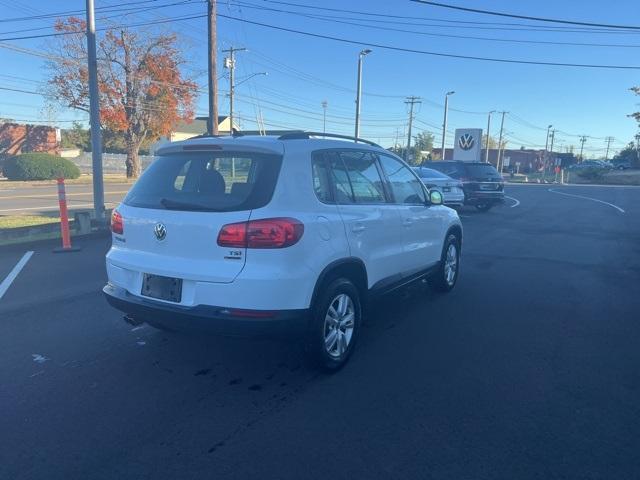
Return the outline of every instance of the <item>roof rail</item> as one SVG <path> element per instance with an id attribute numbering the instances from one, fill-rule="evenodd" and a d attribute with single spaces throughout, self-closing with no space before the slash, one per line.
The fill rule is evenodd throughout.
<path id="1" fill-rule="evenodd" d="M 308 139 L 313 136 L 316 137 L 321 137 L 342 139 L 351 140 L 362 143 L 367 144 L 371 146 L 382 148 L 382 147 L 374 142 L 365 139 L 359 138 L 352 136 L 319 132 L 315 132 L 300 131 L 283 134 L 279 137 L 279 141 L 280 140 Z"/>

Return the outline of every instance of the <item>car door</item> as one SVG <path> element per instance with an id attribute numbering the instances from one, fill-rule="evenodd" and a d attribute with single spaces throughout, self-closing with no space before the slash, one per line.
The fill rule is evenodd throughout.
<path id="1" fill-rule="evenodd" d="M 320 154 L 327 163 L 330 174 L 334 198 L 343 221 L 351 255 L 362 260 L 366 265 L 369 287 L 380 286 L 401 279 L 401 268 L 400 263 L 404 254 L 404 247 L 401 235 L 401 218 L 397 210 L 390 200 L 376 155 L 369 151 L 352 149 L 341 149 L 316 152 L 314 159 Z"/>
<path id="2" fill-rule="evenodd" d="M 390 155 L 379 154 L 380 162 L 385 175 L 395 204 L 402 218 L 402 229 L 404 241 L 404 258 L 402 263 L 405 267 L 405 275 L 412 275 L 431 266 L 440 260 L 442 246 L 446 207 L 429 205 L 426 198 L 426 192 L 420 180 L 408 166 L 398 159 Z"/>

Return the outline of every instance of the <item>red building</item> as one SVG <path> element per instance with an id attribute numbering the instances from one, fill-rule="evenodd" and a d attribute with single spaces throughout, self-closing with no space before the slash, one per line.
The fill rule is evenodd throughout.
<path id="1" fill-rule="evenodd" d="M 59 130 L 53 127 L 38 125 L 26 125 L 6 122 L 0 124 L 0 156 L 7 155 L 18 155 L 22 153 L 33 152 L 43 152 L 55 154 L 59 154 L 60 146 L 60 135 Z"/>

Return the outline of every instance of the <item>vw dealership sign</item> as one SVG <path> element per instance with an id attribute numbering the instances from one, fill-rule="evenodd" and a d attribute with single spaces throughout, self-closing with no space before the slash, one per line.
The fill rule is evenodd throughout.
<path id="1" fill-rule="evenodd" d="M 455 134 L 455 142 L 453 159 L 470 162 L 481 162 L 482 136 L 482 129 L 456 129 Z"/>

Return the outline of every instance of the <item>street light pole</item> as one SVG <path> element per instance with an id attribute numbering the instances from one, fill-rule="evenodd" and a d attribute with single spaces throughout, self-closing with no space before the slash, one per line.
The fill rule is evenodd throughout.
<path id="1" fill-rule="evenodd" d="M 328 105 L 328 102 L 325 100 L 324 99 L 321 103 L 321 105 L 323 109 L 323 133 L 326 133 L 326 113 Z"/>
<path id="2" fill-rule="evenodd" d="M 448 109 L 448 97 L 456 92 L 454 91 L 450 91 L 445 94 L 444 116 L 443 123 L 442 139 L 441 148 L 441 153 L 442 157 L 441 160 L 445 160 L 445 143 L 447 123 Z"/>
<path id="3" fill-rule="evenodd" d="M 207 0 L 208 24 L 208 112 L 207 133 L 210 135 L 218 135 L 218 119 L 217 90 L 217 71 L 216 60 L 217 40 L 216 17 L 216 0 Z"/>
<path id="4" fill-rule="evenodd" d="M 491 117 L 494 112 L 495 114 L 495 111 L 490 111 L 488 114 L 487 132 L 486 135 L 485 156 L 485 162 L 488 163 L 489 161 L 489 143 L 490 135 Z"/>
<path id="5" fill-rule="evenodd" d="M 504 127 L 504 122 L 506 111 L 502 111 L 501 124 L 500 129 L 497 160 L 496 167 L 496 168 L 501 175 L 501 169 L 500 163 L 501 157 L 502 143 Z"/>
<path id="6" fill-rule="evenodd" d="M 359 138 L 359 131 L 360 113 L 361 99 L 362 77 L 362 67 L 363 57 L 369 54 L 373 50 L 367 49 L 363 49 L 359 54 L 358 62 L 357 79 L 357 89 L 356 104 L 355 127 L 355 139 Z"/>
<path id="7" fill-rule="evenodd" d="M 104 192 L 103 177 L 102 154 L 102 145 L 100 121 L 100 112 L 97 70 L 94 0 L 86 0 L 87 36 L 88 69 L 89 77 L 90 111 L 90 128 L 92 151 L 93 197 L 95 218 L 99 221 L 103 220 L 104 214 Z"/>
<path id="8" fill-rule="evenodd" d="M 234 94 L 235 86 L 234 82 L 235 60 L 235 52 L 242 51 L 246 51 L 246 48 L 237 48 L 231 47 L 228 49 L 222 51 L 225 53 L 229 53 L 229 57 L 225 59 L 224 67 L 229 69 L 229 83 L 230 87 L 229 92 L 229 118 L 230 124 L 229 131 L 230 135 L 233 135 L 233 131 L 234 119 L 233 115 L 234 111 Z"/>

